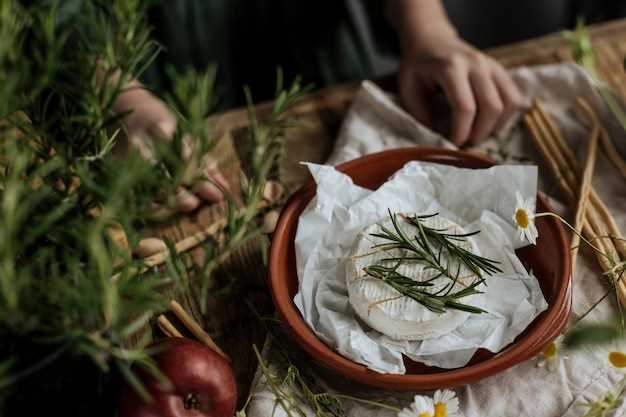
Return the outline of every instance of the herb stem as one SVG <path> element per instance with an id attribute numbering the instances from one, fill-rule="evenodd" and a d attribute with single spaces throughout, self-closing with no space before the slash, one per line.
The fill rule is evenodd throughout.
<path id="1" fill-rule="evenodd" d="M 343 394 L 333 393 L 332 392 L 332 396 L 336 397 L 336 398 L 348 400 L 368 405 L 374 406 L 379 408 L 386 409 L 391 411 L 398 412 L 402 411 L 400 408 L 371 400 L 368 400 Z"/>
<path id="2" fill-rule="evenodd" d="M 410 298 L 432 311 L 443 314 L 447 309 L 455 309 L 477 314 L 485 311 L 477 307 L 459 302 L 460 298 L 482 293 L 477 288 L 486 281 L 482 274 L 491 275 L 502 270 L 497 266 L 498 262 L 475 254 L 460 245 L 469 237 L 475 235 L 480 231 L 462 234 L 444 233 L 449 229 L 437 229 L 426 226 L 424 220 L 438 215 L 437 213 L 428 215 L 410 217 L 393 213 L 389 210 L 389 217 L 393 227 L 390 229 L 380 224 L 380 231 L 370 235 L 384 240 L 385 242 L 374 245 L 373 249 L 386 251 L 397 250 L 402 252 L 399 256 L 392 255 L 362 269 L 366 275 L 383 281 L 402 295 Z M 398 268 L 407 262 L 423 262 L 427 268 L 438 272 L 435 276 L 423 281 L 418 281 L 399 272 Z M 460 282 L 461 266 L 467 267 L 475 278 L 472 283 L 457 291 L 453 291 Z M 418 229 L 418 233 L 411 239 L 398 223 L 398 215 L 408 223 Z M 446 277 L 452 281 L 432 293 L 426 289 L 434 286 L 434 281 L 441 276 Z M 390 262 L 395 262 L 392 266 L 386 265 Z M 445 266 L 442 258 L 446 255 Z"/>

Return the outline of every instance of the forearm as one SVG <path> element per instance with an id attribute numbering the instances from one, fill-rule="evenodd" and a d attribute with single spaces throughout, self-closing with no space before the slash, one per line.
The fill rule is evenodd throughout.
<path id="1" fill-rule="evenodd" d="M 441 0 L 388 0 L 388 10 L 392 23 L 398 34 L 403 51 L 419 48 L 421 41 L 430 40 L 443 37 L 457 36 L 456 30 L 449 20 Z"/>

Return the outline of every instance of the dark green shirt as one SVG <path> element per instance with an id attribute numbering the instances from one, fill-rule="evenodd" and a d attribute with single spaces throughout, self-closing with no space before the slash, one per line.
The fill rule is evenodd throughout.
<path id="1" fill-rule="evenodd" d="M 155 38 L 164 46 L 164 51 L 142 77 L 145 84 L 162 94 L 169 86 L 164 66 L 171 64 L 181 70 L 190 66 L 200 70 L 212 63 L 218 64 L 218 94 L 221 98 L 218 108 L 222 110 L 242 105 L 244 101 L 242 86 L 250 85 L 255 101 L 271 99 L 274 92 L 276 68 L 282 67 L 287 81 L 300 74 L 306 83 L 312 83 L 317 87 L 378 76 L 393 70 L 398 57 L 397 40 L 384 14 L 387 0 L 155 0 L 149 12 L 149 19 Z M 625 15 L 626 4 L 610 0 L 537 0 L 509 1 L 497 0 L 442 0 L 450 17 L 462 37 L 480 49 L 537 36 L 572 27 L 578 14 L 586 16 L 589 23 Z M 76 11 L 84 0 L 62 0 L 62 7 L 67 12 Z"/>
<path id="2" fill-rule="evenodd" d="M 218 83 L 221 90 L 221 109 L 243 104 L 242 85 L 251 85 L 255 98 L 268 99 L 273 95 L 277 66 L 282 67 L 287 81 L 296 75 L 301 75 L 305 82 L 311 82 L 319 86 L 365 78 L 370 74 L 370 64 L 344 1 L 242 0 L 180 0 L 160 3 L 152 8 L 150 18 L 156 37 L 166 48 L 146 75 L 144 81 L 157 89 L 167 88 L 167 81 L 162 64 L 169 61 L 179 68 L 191 65 L 200 69 L 212 62 L 218 63 Z"/>

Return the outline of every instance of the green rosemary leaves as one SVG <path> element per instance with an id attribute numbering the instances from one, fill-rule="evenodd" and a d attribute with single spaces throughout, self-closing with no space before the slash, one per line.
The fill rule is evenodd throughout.
<path id="1" fill-rule="evenodd" d="M 362 269 L 367 276 L 382 280 L 401 294 L 414 300 L 433 312 L 444 313 L 448 308 L 477 314 L 486 312 L 480 308 L 463 303 L 459 299 L 482 292 L 477 288 L 486 281 L 484 275 L 492 275 L 502 270 L 497 266 L 498 262 L 473 253 L 461 245 L 469 237 L 476 235 L 479 231 L 463 234 L 448 233 L 448 229 L 439 229 L 427 226 L 425 220 L 439 214 L 410 217 L 388 211 L 393 230 L 380 224 L 380 232 L 370 234 L 384 241 L 373 246 L 373 249 L 388 252 L 390 256 Z M 399 272 L 399 267 L 408 263 L 422 263 L 425 270 L 433 270 L 435 275 L 423 281 L 416 280 Z M 411 238 L 399 224 L 400 219 L 417 228 L 417 234 Z M 461 276 L 463 268 L 469 269 L 471 282 L 465 285 Z M 443 277 L 450 280 L 444 286 L 435 285 L 436 280 Z"/>

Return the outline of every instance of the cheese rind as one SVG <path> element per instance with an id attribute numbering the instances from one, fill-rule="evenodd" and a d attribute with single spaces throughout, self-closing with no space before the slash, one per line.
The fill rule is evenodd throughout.
<path id="1" fill-rule="evenodd" d="M 377 263 L 391 255 L 402 255 L 401 251 L 396 249 L 384 252 L 372 249 L 373 245 L 388 242 L 381 238 L 370 235 L 379 231 L 381 225 L 393 231 L 391 220 L 387 219 L 366 228 L 356 239 L 351 256 L 346 268 L 346 280 L 350 304 L 359 318 L 372 328 L 395 340 L 422 340 L 439 337 L 452 331 L 464 323 L 470 313 L 450 309 L 443 313 L 433 312 L 414 300 L 403 296 L 388 284 L 379 279 L 367 276 L 363 271 L 364 267 Z M 424 281 L 437 275 L 435 270 L 427 268 L 423 262 L 414 262 L 401 264 L 397 271 L 418 281 Z M 466 233 L 463 229 L 440 216 L 424 219 L 426 225 L 439 229 L 446 229 L 450 232 L 461 234 Z M 453 290 L 457 291 L 474 279 L 469 270 L 461 265 L 459 282 Z M 436 285 L 427 288 L 429 292 L 435 292 L 451 282 L 449 278 L 441 276 L 432 282 Z M 418 233 L 417 228 L 398 218 L 398 224 L 407 235 L 413 237 Z M 468 237 L 461 245 L 474 253 L 479 254 L 478 249 L 472 239 Z M 471 296 L 465 297 L 460 301 L 479 307 L 481 297 Z M 446 264 L 448 258 L 443 254 L 441 263 Z"/>

